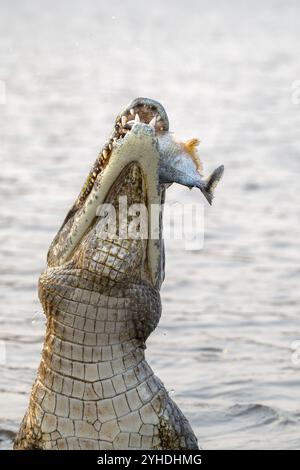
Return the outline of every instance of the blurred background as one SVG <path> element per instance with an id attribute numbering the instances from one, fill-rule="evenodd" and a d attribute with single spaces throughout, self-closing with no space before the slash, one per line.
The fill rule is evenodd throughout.
<path id="1" fill-rule="evenodd" d="M 147 358 L 191 423 L 203 449 L 300 449 L 300 414 L 299 397 L 300 375 L 299 286 L 300 267 L 299 192 L 300 160 L 300 31 L 299 26 L 300 4 L 296 1 L 240 1 L 158 0 L 144 1 L 53 0 L 49 2 L 33 0 L 2 0 L 0 9 L 0 389 L 0 447 L 8 448 L 27 406 L 29 394 L 38 366 L 44 331 L 44 319 L 37 296 L 38 275 L 44 268 L 48 247 L 80 189 L 102 145 L 110 134 L 116 114 L 134 97 L 145 96 L 161 101 L 169 115 L 171 130 L 182 138 L 200 137 L 200 153 L 207 173 L 221 163 L 225 164 L 225 176 L 218 189 L 213 207 L 208 206 L 199 192 L 173 186 L 168 192 L 168 202 L 202 202 L 205 210 L 205 237 L 203 250 L 185 251 L 177 240 L 166 241 L 166 279 L 162 289 L 163 314 L 159 326 L 148 341 Z"/>

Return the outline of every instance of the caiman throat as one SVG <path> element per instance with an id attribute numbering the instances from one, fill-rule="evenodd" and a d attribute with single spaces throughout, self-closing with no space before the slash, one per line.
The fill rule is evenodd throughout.
<path id="1" fill-rule="evenodd" d="M 14 444 L 14 449 L 95 449 L 99 450 L 132 449 L 198 449 L 197 440 L 187 420 L 168 394 L 163 384 L 155 375 L 145 359 L 145 341 L 158 324 L 161 313 L 160 289 L 164 276 L 164 249 L 162 237 L 162 210 L 166 190 L 173 182 L 190 187 L 198 187 L 211 204 L 214 190 L 223 173 L 222 165 L 207 178 L 202 176 L 202 166 L 196 150 L 197 139 L 181 143 L 170 134 L 167 114 L 160 104 L 150 99 L 137 98 L 117 116 L 111 137 L 103 148 L 92 169 L 83 188 L 53 241 L 48 252 L 47 267 L 39 278 L 39 296 L 47 321 L 46 332 L 40 365 L 31 393 L 29 405 Z M 125 197 L 128 207 L 144 207 L 149 233 L 157 233 L 155 237 L 122 237 L 103 232 L 103 216 L 99 212 L 99 207 L 114 207 L 118 234 L 120 230 L 120 203 Z M 153 227 L 152 206 L 160 209 L 157 227 Z M 130 213 L 126 222 L 130 222 Z"/>

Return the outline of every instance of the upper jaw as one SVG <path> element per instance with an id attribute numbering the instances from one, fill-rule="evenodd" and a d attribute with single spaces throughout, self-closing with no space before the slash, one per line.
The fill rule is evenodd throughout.
<path id="1" fill-rule="evenodd" d="M 160 132 L 165 132 L 169 130 L 169 120 L 166 111 L 160 103 L 154 100 L 147 98 L 139 97 L 134 100 L 125 107 L 118 115 L 115 122 L 115 130 L 119 133 L 120 137 L 124 136 L 127 132 L 131 130 L 133 124 L 136 117 L 142 123 L 154 125 L 155 131 Z"/>

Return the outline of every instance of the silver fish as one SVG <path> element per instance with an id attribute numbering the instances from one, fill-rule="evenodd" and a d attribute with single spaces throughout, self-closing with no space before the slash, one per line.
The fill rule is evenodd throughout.
<path id="1" fill-rule="evenodd" d="M 214 195 L 214 191 L 224 172 L 224 166 L 222 165 L 215 169 L 212 174 L 205 178 L 202 173 L 202 167 L 198 154 L 189 152 L 186 145 L 181 142 L 177 142 L 170 133 L 166 133 L 159 137 L 160 166 L 159 167 L 159 179 L 161 184 L 171 184 L 174 182 L 191 188 L 195 187 L 199 188 L 209 203 L 211 205 Z M 197 139 L 192 139 L 193 142 L 198 143 Z"/>

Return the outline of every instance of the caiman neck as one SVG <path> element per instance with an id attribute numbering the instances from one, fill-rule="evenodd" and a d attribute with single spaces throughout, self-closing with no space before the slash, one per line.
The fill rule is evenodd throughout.
<path id="1" fill-rule="evenodd" d="M 97 400 L 112 397 L 123 391 L 135 388 L 142 384 L 146 394 L 153 393 L 148 382 L 153 376 L 153 372 L 145 360 L 145 340 L 158 323 L 161 311 L 159 293 L 146 282 L 141 292 L 141 285 L 134 282 L 123 283 L 123 287 L 107 288 L 103 285 L 95 287 L 95 275 L 84 269 L 71 269 L 70 267 L 63 272 L 58 268 L 48 268 L 40 277 L 40 295 L 47 318 L 47 328 L 39 375 L 39 379 L 47 388 L 70 397 L 87 400 Z M 153 384 L 154 390 L 158 386 Z M 144 294 L 139 296 L 139 291 Z"/>
<path id="2" fill-rule="evenodd" d="M 94 329 L 93 320 L 89 319 L 86 320 L 75 318 L 70 314 L 59 315 L 57 319 L 50 319 L 48 325 L 40 372 L 40 379 L 47 387 L 51 387 L 54 391 L 75 398 L 87 400 L 98 400 L 113 397 L 118 394 L 137 387 L 142 384 L 153 376 L 153 372 L 145 360 L 143 341 L 135 338 L 131 338 L 129 333 L 116 334 L 112 331 L 105 331 L 104 321 L 97 320 L 97 330 Z M 75 339 L 76 343 L 70 342 Z"/>

